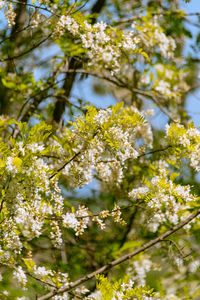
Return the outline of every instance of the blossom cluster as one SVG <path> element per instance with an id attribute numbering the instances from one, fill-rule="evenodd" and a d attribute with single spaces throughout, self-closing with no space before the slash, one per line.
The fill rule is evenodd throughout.
<path id="1" fill-rule="evenodd" d="M 187 128 L 184 127 L 184 125 L 178 124 L 167 125 L 166 128 L 166 133 L 169 143 L 175 147 L 180 147 L 181 153 L 177 153 L 177 157 L 181 158 L 183 157 L 189 160 L 190 162 L 191 167 L 195 169 L 198 173 L 200 170 L 200 158 L 199 154 L 200 148 L 200 131 L 196 128 L 194 127 L 193 123 L 189 123 Z"/>
<path id="2" fill-rule="evenodd" d="M 169 165 L 163 160 L 156 162 L 158 175 L 151 179 L 151 181 L 146 183 L 146 186 L 142 187 L 134 188 L 129 194 L 130 198 L 135 201 L 143 198 L 149 208 L 149 215 L 152 209 L 152 216 L 148 218 L 147 222 L 149 230 L 153 232 L 157 231 L 160 225 L 169 222 L 175 226 L 182 217 L 183 219 L 186 213 L 187 216 L 187 211 L 192 201 L 197 201 L 197 197 L 191 193 L 190 186 L 184 186 L 175 184 L 172 180 L 173 176 L 177 176 L 180 174 L 176 174 L 169 176 Z"/>
<path id="3" fill-rule="evenodd" d="M 154 90 L 169 101 L 169 97 L 171 101 L 171 104 L 173 104 L 173 100 L 179 103 L 180 103 L 181 99 L 181 95 L 188 90 L 188 86 L 185 79 L 188 73 L 187 69 L 179 68 L 175 66 L 164 63 L 158 63 L 153 65 L 151 70 L 147 69 L 142 75 L 140 80 L 141 86 L 150 88 Z"/>
<path id="4" fill-rule="evenodd" d="M 142 261 L 134 261 L 133 264 L 133 268 L 136 274 L 134 278 L 133 276 L 133 279 L 138 281 L 139 284 L 137 285 L 145 286 L 146 283 L 145 278 L 146 280 L 146 275 L 150 270 L 152 267 L 152 261 L 147 258 L 144 257 Z M 130 273 L 131 266 L 130 268 L 129 266 L 128 273 Z"/>
<path id="5" fill-rule="evenodd" d="M 28 274 L 33 276 L 38 279 L 36 280 L 41 280 L 45 283 L 53 286 L 55 281 L 55 277 L 57 281 L 57 284 L 62 284 L 62 285 L 67 287 L 69 283 L 69 277 L 67 273 L 56 272 L 56 271 L 47 269 L 43 266 L 41 267 L 37 267 L 34 261 L 30 258 L 26 259 L 24 259 L 25 264 L 28 269 Z M 21 266 L 17 266 L 16 268 L 15 266 L 15 271 L 13 272 L 13 276 L 17 281 L 20 286 L 25 290 L 26 290 L 26 285 L 28 281 L 27 273 Z M 56 298 L 55 296 L 55 299 L 66 299 L 64 298 Z M 67 296 L 67 292 L 64 296 L 62 297 Z"/>
<path id="6" fill-rule="evenodd" d="M 84 206 L 79 206 L 79 208 L 73 213 L 68 212 L 62 216 L 63 226 L 66 227 L 74 229 L 74 230 L 78 236 L 82 234 L 83 234 L 84 230 L 88 227 L 91 221 L 96 222 L 98 225 L 100 229 L 105 229 L 106 225 L 105 224 L 105 219 L 108 217 L 112 217 L 114 221 L 115 222 L 125 226 L 126 222 L 121 218 L 121 210 L 119 206 L 115 205 L 115 207 L 110 211 L 107 210 L 103 211 L 96 215 L 92 215 L 91 211 L 89 211 L 89 209 Z"/>
<path id="7" fill-rule="evenodd" d="M 138 19 L 138 21 L 133 23 L 132 26 L 136 31 L 140 38 L 142 44 L 143 44 L 145 51 L 147 46 L 148 50 L 148 54 L 151 51 L 156 50 L 160 51 L 161 55 L 165 58 L 170 59 L 168 58 L 173 58 L 176 45 L 175 40 L 170 36 L 166 35 L 164 30 L 159 23 L 159 21 L 158 16 L 154 16 L 152 17 L 151 13 L 147 13 L 147 15 L 142 17 Z"/>
<path id="8" fill-rule="evenodd" d="M 25 242 L 40 237 L 46 228 L 50 228 L 47 235 L 55 247 L 60 248 L 63 242 L 62 235 L 65 228 L 73 228 L 77 236 L 81 235 L 92 222 L 96 222 L 101 229 L 105 229 L 105 219 L 110 216 L 115 222 L 125 225 L 124 221 L 121 217 L 121 211 L 119 206 L 115 205 L 111 211 L 101 211 L 98 215 L 93 215 L 86 206 L 80 205 L 76 210 L 66 211 L 65 204 L 65 199 L 58 184 L 58 175 L 66 176 L 70 186 L 81 186 L 91 181 L 94 174 L 107 184 L 119 185 L 123 177 L 123 173 L 127 159 L 136 159 L 141 151 L 145 151 L 143 146 L 152 147 L 152 132 L 143 114 L 139 113 L 134 107 L 122 108 L 123 104 L 119 103 L 115 107 L 99 111 L 92 107 L 87 108 L 88 112 L 85 116 L 77 118 L 76 122 L 72 123 L 72 128 L 65 128 L 59 137 L 51 136 L 51 127 L 43 122 L 28 129 L 25 123 L 16 123 L 21 131 L 21 138 L 16 141 L 12 140 L 12 147 L 1 141 L 0 150 L 4 155 L 1 159 L 1 182 L 3 202 L 2 207 L 5 217 L 1 225 L 1 232 L 2 240 L 0 262 L 4 265 L 10 265 L 13 259 L 17 261 L 23 251 Z M 17 268 L 14 274 L 17 279 L 21 278 L 21 284 L 25 285 L 26 280 L 22 268 Z M 62 159 L 57 160 L 58 155 L 65 158 L 64 162 L 71 160 L 59 173 L 59 170 Z M 35 272 L 38 277 L 42 276 L 43 268 L 39 267 Z M 137 138 L 143 139 L 143 144 L 137 144 Z M 108 164 L 109 173 L 104 172 Z M 7 119 L 2 119 L 2 122 L 7 122 Z M 51 276 L 50 272 L 46 275 Z"/>
<path id="9" fill-rule="evenodd" d="M 13 4 L 12 3 L 8 3 L 5 9 L 5 15 L 7 19 L 8 25 L 9 29 L 10 28 L 15 24 L 15 20 L 16 14 L 14 10 Z M 7 1 L 1 1 L 0 5 L 0 9 L 1 9 L 5 6 L 6 2 Z"/>
<path id="10" fill-rule="evenodd" d="M 95 176 L 108 186 L 119 185 L 123 178 L 123 171 L 125 167 L 125 162 L 129 159 L 136 159 L 144 146 L 151 148 L 152 146 L 152 134 L 151 127 L 145 120 L 143 114 L 138 112 L 133 106 L 127 109 L 122 109 L 120 114 L 117 113 L 109 108 L 99 111 L 89 108 L 89 112 L 85 120 L 84 118 L 76 125 L 72 131 L 66 130 L 63 134 L 63 139 L 66 140 L 67 138 L 70 144 L 74 144 L 73 149 L 74 153 L 79 153 L 76 158 L 68 164 L 66 166 L 62 172 L 67 178 L 71 186 L 75 187 L 87 184 L 92 181 L 93 176 Z M 142 146 L 137 144 L 137 138 L 143 140 Z M 88 129 L 92 127 L 92 132 Z"/>
<path id="11" fill-rule="evenodd" d="M 86 21 L 81 22 L 77 20 L 70 16 L 61 16 L 57 24 L 54 35 L 57 37 L 61 36 L 68 30 L 72 35 L 80 38 L 83 48 L 87 53 L 89 60 L 87 64 L 88 68 L 103 68 L 108 70 L 112 70 L 112 73 L 120 71 L 120 64 L 124 59 L 123 51 L 133 55 L 134 54 L 140 53 L 145 56 L 146 55 L 139 46 L 140 38 L 134 34 L 133 30 L 129 30 L 128 32 L 122 32 L 115 29 L 108 25 L 102 21 L 96 23 L 92 25 Z"/>
<path id="12" fill-rule="evenodd" d="M 154 51 L 156 48 L 160 50 L 161 55 L 165 58 L 172 58 L 176 45 L 174 39 L 166 35 L 163 29 L 160 25 L 156 16 L 147 15 L 132 24 L 131 29 L 124 31 L 114 28 L 101 21 L 92 25 L 86 21 L 80 21 L 80 17 L 77 21 L 74 17 L 62 15 L 59 20 L 55 29 L 55 37 L 63 36 L 66 31 L 69 31 L 75 37 L 80 38 L 82 46 L 89 59 L 86 67 L 93 68 L 103 68 L 107 70 L 112 70 L 112 72 L 118 72 L 122 63 L 126 62 L 124 54 L 131 56 L 132 54 L 132 59 L 137 57 L 138 52 L 148 60 L 148 54 Z"/>

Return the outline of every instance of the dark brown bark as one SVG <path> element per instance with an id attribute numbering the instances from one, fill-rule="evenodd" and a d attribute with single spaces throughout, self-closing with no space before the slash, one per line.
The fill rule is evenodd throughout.
<path id="1" fill-rule="evenodd" d="M 15 25 L 12 27 L 9 39 L 12 43 L 9 50 L 9 56 L 13 56 L 13 54 L 15 51 L 15 49 L 18 49 L 21 43 L 23 36 L 23 31 L 19 31 L 23 28 L 26 18 L 26 5 L 23 5 L 17 4 L 15 11 L 16 15 L 15 21 Z M 0 84 L 0 114 L 7 114 L 9 110 L 9 96 L 10 90 L 6 88 L 3 84 Z M 13 60 L 8 60 L 7 66 L 6 68 L 8 74 L 10 72 L 13 73 L 15 72 L 15 65 Z M 21 0 L 26 4 L 27 0 Z"/>
<path id="2" fill-rule="evenodd" d="M 65 99 L 63 98 L 59 98 L 61 99 L 58 99 L 55 105 L 54 113 L 53 114 L 53 119 L 58 123 L 59 123 L 65 110 L 66 103 L 67 103 Z M 77 74 L 75 71 L 74 73 L 66 74 L 64 84 L 63 83 L 63 88 L 65 91 L 65 95 L 68 99 L 70 95 L 74 84 L 76 79 Z M 97 0 L 91 9 L 91 13 L 100 13 L 106 3 L 106 0 Z M 69 65 L 69 69 L 75 70 L 82 67 L 82 63 L 77 61 L 78 60 L 74 57 L 73 56 L 70 60 Z M 92 23 L 95 23 L 96 19 L 95 16 L 92 20 Z"/>

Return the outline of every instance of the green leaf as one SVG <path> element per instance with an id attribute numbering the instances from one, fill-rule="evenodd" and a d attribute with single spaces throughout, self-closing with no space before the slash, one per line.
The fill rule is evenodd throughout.
<path id="1" fill-rule="evenodd" d="M 8 81 L 4 78 L 2 78 L 2 81 L 3 85 L 10 89 L 15 89 L 16 87 L 16 83 L 12 82 L 13 81 Z"/>
<path id="2" fill-rule="evenodd" d="M 28 270 L 28 271 L 32 271 L 33 267 L 34 269 L 35 263 L 32 259 L 28 258 L 29 259 L 23 258 L 22 259 L 24 262 Z"/>

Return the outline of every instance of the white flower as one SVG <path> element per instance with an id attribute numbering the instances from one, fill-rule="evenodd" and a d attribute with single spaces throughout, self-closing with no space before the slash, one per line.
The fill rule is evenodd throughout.
<path id="1" fill-rule="evenodd" d="M 77 219 L 73 213 L 66 213 L 63 217 L 63 225 L 67 227 L 74 228 L 72 229 L 77 230 L 79 223 Z"/>
<path id="2" fill-rule="evenodd" d="M 78 33 L 79 26 L 74 19 L 68 16 L 61 16 L 58 26 L 61 25 L 64 27 L 66 27 L 71 33 L 75 35 L 76 34 Z"/>
<path id="3" fill-rule="evenodd" d="M 102 300 L 102 293 L 100 291 L 96 291 L 94 292 L 90 295 L 88 297 L 89 300 Z"/>
<path id="4" fill-rule="evenodd" d="M 35 275 L 41 278 L 45 277 L 43 276 L 49 276 L 47 275 L 52 274 L 52 271 L 44 269 L 46 268 L 44 267 L 37 267 L 35 265 L 33 270 Z"/>
<path id="5" fill-rule="evenodd" d="M 149 188 L 145 187 L 138 187 L 140 188 L 136 188 L 132 190 L 129 194 L 130 195 L 128 196 L 134 200 L 138 199 L 139 198 L 144 198 L 147 194 L 149 192 Z"/>
<path id="6" fill-rule="evenodd" d="M 23 287 L 25 286 L 27 282 L 27 278 L 24 271 L 23 270 L 21 266 L 19 266 L 16 271 L 14 271 L 13 275 Z"/>
<path id="7" fill-rule="evenodd" d="M 94 25 L 94 28 L 98 31 L 104 31 L 106 29 L 107 25 L 107 24 L 102 21 L 97 23 Z"/>
<path id="8" fill-rule="evenodd" d="M 110 62 L 111 61 L 113 57 L 111 53 L 105 52 L 104 52 L 102 56 L 102 59 L 106 62 Z"/>
<path id="9" fill-rule="evenodd" d="M 171 213 L 168 217 L 168 218 L 171 223 L 176 225 L 177 224 L 179 219 L 177 214 L 172 214 L 171 216 Z"/>
<path id="10" fill-rule="evenodd" d="M 196 261 L 191 261 L 193 262 L 189 263 L 188 268 L 191 273 L 195 273 L 199 267 L 200 265 L 200 261 L 198 260 L 194 260 Z"/>
<path id="11" fill-rule="evenodd" d="M 144 286 L 146 282 L 145 283 L 146 273 L 150 271 L 152 264 L 152 262 L 148 259 L 144 259 L 141 261 L 134 261 L 133 264 L 135 271 L 137 275 L 137 277 L 136 277 L 139 282 L 140 285 Z"/>
<path id="12" fill-rule="evenodd" d="M 15 20 L 16 14 L 14 10 L 14 8 L 12 4 L 13 3 L 8 3 L 7 8 L 6 10 L 5 8 L 5 15 L 7 19 L 8 25 L 9 29 L 10 28 L 14 25 L 15 25 Z M 3 5 L 2 3 L 1 6 Z"/>
<path id="13" fill-rule="evenodd" d="M 88 32 L 85 34 L 80 35 L 83 45 L 85 48 L 91 48 L 93 46 L 94 42 L 94 37 L 92 33 L 90 32 Z"/>
<path id="14" fill-rule="evenodd" d="M 165 95 L 170 94 L 171 90 L 170 92 L 170 84 L 167 82 L 163 80 L 160 80 L 158 84 L 159 85 L 155 87 L 155 90 L 159 92 L 160 92 L 160 93 Z"/>
<path id="15" fill-rule="evenodd" d="M 66 30 L 70 31 L 73 35 L 74 35 L 78 34 L 79 30 L 79 24 L 72 18 L 68 16 L 63 16 L 65 15 L 61 16 L 59 21 L 58 22 L 56 27 L 55 34 L 57 36 L 63 35 Z"/>
<path id="16" fill-rule="evenodd" d="M 128 51 L 133 50 L 137 49 L 136 48 L 136 45 L 131 33 L 133 32 L 130 32 L 129 35 L 125 36 L 127 35 L 124 35 L 124 40 L 122 41 L 122 45 L 123 49 Z"/>
<path id="17" fill-rule="evenodd" d="M 14 166 L 13 161 L 14 157 L 8 156 L 7 158 L 6 167 L 7 171 L 11 172 L 16 173 L 17 169 L 15 165 Z"/>
<path id="18" fill-rule="evenodd" d="M 145 85 L 149 85 L 150 83 L 151 82 L 149 73 L 144 73 L 141 77 L 141 81 L 140 79 L 141 84 Z"/>
<path id="19" fill-rule="evenodd" d="M 23 147 L 23 142 L 18 142 L 17 144 L 19 148 L 19 149 L 23 156 L 25 155 L 25 149 Z"/>
<path id="20" fill-rule="evenodd" d="M 183 265 L 183 259 L 179 257 L 175 257 L 174 260 L 174 261 L 177 266 L 177 267 L 181 268 Z"/>
<path id="21" fill-rule="evenodd" d="M 167 298 L 165 299 L 170 300 L 177 300 L 181 299 L 176 296 L 177 295 L 170 293 L 172 294 L 167 295 Z"/>
<path id="22" fill-rule="evenodd" d="M 33 153 L 38 152 L 40 152 L 44 150 L 45 149 L 44 145 L 40 145 L 37 143 L 33 143 L 28 146 L 28 147 Z"/>
<path id="23" fill-rule="evenodd" d="M 64 292 L 66 293 L 64 293 L 61 295 L 57 295 L 52 298 L 55 300 L 68 300 L 69 298 L 68 297 L 68 293 Z"/>

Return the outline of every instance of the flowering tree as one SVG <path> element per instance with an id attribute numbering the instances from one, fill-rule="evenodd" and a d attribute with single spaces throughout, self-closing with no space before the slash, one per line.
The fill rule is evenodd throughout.
<path id="1" fill-rule="evenodd" d="M 186 25 L 190 23 L 198 29 L 200 25 L 195 20 L 199 13 L 188 14 L 180 8 L 183 1 L 103 0 L 90 1 L 28 0 L 0 0 L 0 136 L 0 186 L 0 299 L 56 299 L 101 299 L 105 300 L 124 299 L 199 299 L 200 291 L 199 279 L 200 273 L 200 221 L 200 189 L 196 175 L 200 170 L 200 132 L 191 121 L 185 105 L 187 95 L 198 87 L 197 70 L 200 35 L 194 38 Z M 84 84 L 93 87 L 94 99 L 74 95 L 74 89 Z M 165 126 L 155 126 L 154 116 L 161 112 L 165 121 Z M 191 38 L 193 53 L 187 56 L 184 47 L 186 38 Z M 101 97 L 102 107 L 95 105 L 95 93 Z M 84 189 L 88 184 L 92 191 L 84 197 Z M 107 102 L 107 94 L 115 103 L 112 107 Z"/>

